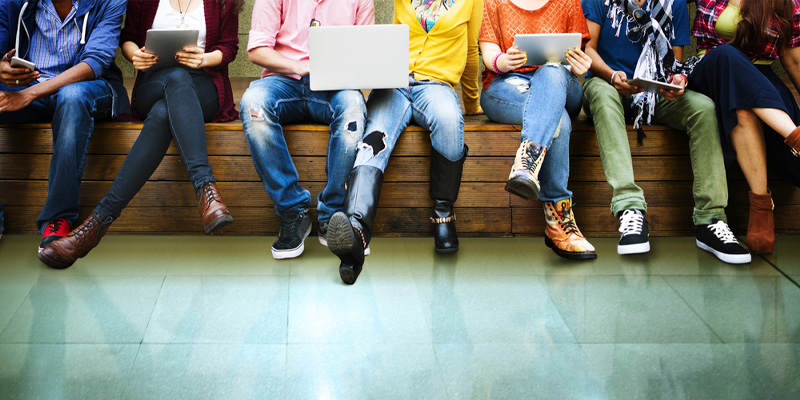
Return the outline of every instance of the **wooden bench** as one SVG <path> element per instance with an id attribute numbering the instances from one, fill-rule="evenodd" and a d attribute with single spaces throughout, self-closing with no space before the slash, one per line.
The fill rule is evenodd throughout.
<path id="1" fill-rule="evenodd" d="M 467 120 L 466 141 L 470 147 L 470 155 L 465 166 L 461 194 L 456 206 L 459 233 L 469 236 L 543 235 L 544 223 L 540 202 L 520 199 L 507 193 L 503 188 L 519 141 L 519 127 L 492 123 L 483 116 Z M 692 235 L 692 176 L 688 155 L 688 141 L 684 133 L 660 126 L 649 126 L 643 147 L 636 145 L 636 133 L 631 129 L 629 135 L 638 182 L 643 188 L 649 204 L 648 218 L 653 236 Z M 8 233 L 35 233 L 34 222 L 46 198 L 51 139 L 50 124 L 0 125 L 0 199 L 6 210 L 6 229 Z M 207 124 L 207 140 L 210 160 L 222 194 L 235 219 L 234 224 L 222 230 L 219 234 L 240 235 L 276 235 L 280 221 L 255 171 L 240 122 Z M 428 235 L 430 229 L 428 218 L 431 203 L 428 192 L 430 142 L 427 131 L 412 125 L 401 137 L 386 172 L 375 229 L 378 236 Z M 174 144 L 157 171 L 110 230 L 116 233 L 202 234 L 196 200 Z M 618 222 L 609 213 L 611 190 L 605 180 L 592 126 L 583 117 L 575 122 L 571 143 L 571 188 L 576 204 L 575 211 L 580 228 L 589 236 L 615 236 Z M 106 122 L 98 123 L 91 143 L 81 191 L 81 216 L 88 215 L 109 187 L 141 128 L 141 123 Z M 293 125 L 285 128 L 286 136 L 303 184 L 315 197 L 325 183 L 324 167 L 328 137 L 327 127 L 320 125 Z M 781 233 L 799 233 L 800 190 L 782 182 L 771 182 L 776 205 L 776 230 Z M 735 232 L 744 234 L 748 214 L 747 185 L 738 171 L 729 176 L 730 201 L 728 214 Z"/>
<path id="2" fill-rule="evenodd" d="M 456 208 L 458 233 L 468 236 L 544 235 L 544 221 L 540 202 L 523 200 L 506 192 L 504 186 L 519 143 L 519 126 L 492 123 L 484 117 L 467 117 L 466 142 L 471 147 Z M 693 235 L 692 212 L 692 174 L 688 156 L 688 139 L 684 133 L 662 126 L 648 126 L 643 147 L 637 145 L 635 131 L 628 129 L 637 182 L 644 190 L 648 203 L 651 234 L 658 236 Z M 254 169 L 240 121 L 206 124 L 208 150 L 211 164 L 222 194 L 234 217 L 234 224 L 221 230 L 219 234 L 240 235 L 276 235 L 279 228 L 279 219 Z M 34 233 L 36 219 L 46 198 L 49 162 L 52 146 L 49 124 L 0 125 L 0 200 L 6 210 L 6 231 L 10 233 Z M 430 233 L 429 215 L 431 203 L 428 193 L 430 143 L 428 132 L 412 125 L 401 137 L 387 168 L 375 225 L 376 236 L 426 236 Z M 192 189 L 176 148 L 172 144 L 163 163 L 109 231 L 116 233 L 202 234 L 202 228 Z M 572 125 L 570 185 L 576 203 L 575 212 L 579 226 L 587 236 L 617 236 L 618 221 L 610 213 L 611 190 L 605 180 L 593 126 L 582 113 Z M 99 122 L 93 135 L 81 188 L 81 217 L 88 215 L 108 189 L 141 128 L 141 123 Z M 324 170 L 328 136 L 327 127 L 320 125 L 294 125 L 285 127 L 286 138 L 304 186 L 312 192 L 312 213 L 315 217 L 316 196 L 326 181 Z M 800 233 L 800 190 L 779 181 L 771 182 L 776 208 L 776 230 L 781 233 Z M 736 233 L 745 234 L 748 210 L 747 186 L 739 171 L 729 174 L 729 219 Z M 233 78 L 232 83 L 237 105 L 252 78 Z M 126 79 L 126 87 L 132 88 L 132 79 Z"/>

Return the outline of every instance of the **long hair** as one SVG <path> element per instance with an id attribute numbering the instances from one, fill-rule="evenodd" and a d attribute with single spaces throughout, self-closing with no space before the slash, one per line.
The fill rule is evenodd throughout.
<path id="1" fill-rule="evenodd" d="M 224 14 L 230 13 L 239 14 L 243 7 L 244 0 L 217 0 L 221 10 L 221 14 L 226 15 Z M 226 7 L 226 3 L 230 3 L 229 6 Z"/>
<path id="2" fill-rule="evenodd" d="M 782 49 L 793 34 L 792 23 L 794 12 L 794 5 L 793 0 L 744 0 L 740 11 L 742 19 L 738 24 L 732 43 L 746 54 L 756 56 L 763 54 L 766 46 L 770 39 L 770 32 L 767 28 L 775 24 L 778 30 L 778 48 Z"/>

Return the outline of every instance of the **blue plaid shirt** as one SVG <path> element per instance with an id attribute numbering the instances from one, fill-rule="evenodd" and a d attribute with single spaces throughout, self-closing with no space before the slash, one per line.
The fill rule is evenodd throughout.
<path id="1" fill-rule="evenodd" d="M 36 27 L 32 33 L 30 51 L 30 60 L 35 63 L 41 75 L 40 82 L 55 77 L 77 64 L 80 59 L 79 49 L 81 37 L 82 19 L 76 19 L 76 13 L 79 0 L 72 0 L 73 8 L 62 22 L 51 0 L 42 0 L 35 14 Z"/>

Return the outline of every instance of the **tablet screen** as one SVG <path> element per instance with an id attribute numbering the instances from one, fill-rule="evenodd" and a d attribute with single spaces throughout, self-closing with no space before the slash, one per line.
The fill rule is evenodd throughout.
<path id="1" fill-rule="evenodd" d="M 175 55 L 185 47 L 197 45 L 199 34 L 199 30 L 173 29 L 149 29 L 147 33 L 145 47 L 146 51 L 154 54 L 159 58 L 159 62 L 148 70 L 155 70 L 167 67 L 174 67 L 183 66 L 175 60 Z"/>

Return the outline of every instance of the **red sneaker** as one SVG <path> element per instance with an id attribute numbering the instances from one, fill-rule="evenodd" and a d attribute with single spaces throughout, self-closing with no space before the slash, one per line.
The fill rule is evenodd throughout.
<path id="1" fill-rule="evenodd" d="M 67 235 L 71 230 L 70 223 L 66 219 L 62 218 L 51 222 L 45 227 L 38 251 L 40 252 L 48 245 L 54 241 L 59 239 Z"/>

